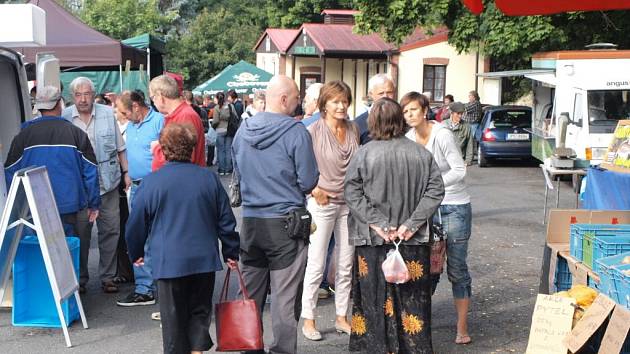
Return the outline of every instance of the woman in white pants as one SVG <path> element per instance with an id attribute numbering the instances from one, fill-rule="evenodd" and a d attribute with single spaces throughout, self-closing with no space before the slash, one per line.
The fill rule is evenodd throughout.
<path id="1" fill-rule="evenodd" d="M 335 282 L 335 294 L 336 316 L 335 329 L 340 333 L 350 334 L 350 325 L 347 318 L 352 277 L 354 246 L 349 245 L 347 220 L 349 212 L 343 197 L 343 186 L 347 167 L 352 157 L 359 147 L 359 128 L 348 119 L 347 110 L 352 100 L 350 87 L 342 81 L 332 81 L 322 87 L 318 101 L 318 107 L 322 117 L 307 128 L 313 140 L 313 146 L 320 173 L 318 185 L 312 192 L 307 206 L 317 227 L 316 233 L 311 234 L 302 300 L 303 335 L 310 340 L 321 340 L 322 337 L 315 324 L 315 310 L 318 298 L 318 289 L 324 275 L 327 250 L 331 235 L 334 231 L 335 242 L 334 261 L 336 271 Z"/>

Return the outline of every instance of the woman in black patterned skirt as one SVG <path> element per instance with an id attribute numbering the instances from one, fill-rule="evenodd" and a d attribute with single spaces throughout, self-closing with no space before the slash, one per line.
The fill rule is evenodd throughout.
<path id="1" fill-rule="evenodd" d="M 433 353 L 431 338 L 431 293 L 429 231 L 429 221 L 439 206 L 444 196 L 444 188 L 440 172 L 430 152 L 404 137 L 405 124 L 401 108 L 396 102 L 386 97 L 375 102 L 367 121 L 372 141 L 360 148 L 351 161 L 346 174 L 344 195 L 350 211 L 349 226 L 350 242 L 356 246 L 353 276 L 353 305 L 351 326 L 350 351 L 377 353 Z M 388 251 L 394 248 L 392 241 L 403 241 L 398 248 L 409 270 L 409 280 L 402 284 L 387 283 L 381 267 Z"/>

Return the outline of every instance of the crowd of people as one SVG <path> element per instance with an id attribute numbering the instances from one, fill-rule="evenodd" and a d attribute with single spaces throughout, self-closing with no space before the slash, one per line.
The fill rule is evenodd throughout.
<path id="1" fill-rule="evenodd" d="M 366 111 L 351 120 L 348 111 L 353 99 L 350 87 L 342 80 L 310 85 L 302 102 L 297 85 L 291 78 L 279 75 L 272 78 L 266 90 L 256 91 L 250 102 L 243 102 L 234 90 L 201 97 L 180 89 L 176 80 L 164 74 L 151 80 L 147 98 L 142 91 L 126 91 L 119 94 L 97 95 L 92 80 L 79 76 L 69 86 L 72 105 L 66 106 L 58 87 L 46 86 L 35 93 L 34 108 L 41 116 L 26 123 L 12 142 L 5 166 L 8 187 L 16 171 L 31 165 L 46 165 L 66 235 L 80 237 L 80 293 L 87 292 L 89 247 L 94 223 L 98 231 L 99 275 L 102 292 L 117 293 L 121 283 L 134 282 L 134 291 L 116 301 L 119 306 L 159 305 L 160 310 L 151 317 L 162 321 L 164 353 L 204 352 L 213 346 L 209 331 L 215 275 L 223 266 L 241 269 L 247 291 L 262 313 L 272 293 L 271 313 L 273 340 L 266 349 L 271 353 L 297 353 L 298 319 L 303 318 L 302 334 L 307 340 L 321 341 L 323 324 L 315 322 L 318 299 L 335 294 L 335 331 L 349 336 L 349 351 L 388 353 L 432 353 L 431 328 L 431 300 L 441 276 L 429 272 L 433 225 L 441 225 L 447 235 L 447 270 L 457 314 L 455 344 L 470 344 L 467 320 L 472 288 L 466 260 L 471 229 L 472 209 L 465 182 L 466 168 L 473 160 L 473 133 L 482 113 L 478 95 L 473 90 L 466 105 L 446 94 L 443 106 L 431 108 L 427 95 L 411 91 L 395 102 L 396 86 L 386 74 L 377 74 L 369 80 Z M 403 284 L 387 283 L 380 266 L 394 247 L 401 253 L 411 277 Z M 242 203 L 240 232 L 220 177 L 230 175 L 239 184 Z M 215 162 L 215 147 L 218 175 L 207 168 Z M 293 221 L 298 228 L 287 227 Z"/>

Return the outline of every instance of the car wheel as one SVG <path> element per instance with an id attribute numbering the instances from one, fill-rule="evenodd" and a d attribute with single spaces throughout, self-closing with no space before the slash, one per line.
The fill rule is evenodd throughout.
<path id="1" fill-rule="evenodd" d="M 478 166 L 481 167 L 487 167 L 488 165 L 488 161 L 486 157 L 483 154 L 479 145 L 478 148 Z"/>

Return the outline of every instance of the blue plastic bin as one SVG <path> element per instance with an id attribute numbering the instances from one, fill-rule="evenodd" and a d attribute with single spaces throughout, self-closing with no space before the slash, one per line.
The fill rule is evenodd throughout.
<path id="1" fill-rule="evenodd" d="M 15 326 L 38 327 L 48 327 L 61 328 L 61 325 L 40 247 L 36 236 L 26 236 L 20 241 L 13 267 L 13 300 L 12 323 Z M 75 298 L 72 296 L 61 303 L 65 320 L 68 326 L 80 316 Z M 80 242 L 79 238 L 73 237 L 66 237 L 67 242 L 73 262 L 75 273 L 78 280 L 79 274 L 79 264 Z"/>
<path id="2" fill-rule="evenodd" d="M 630 270 L 630 264 L 625 264 L 620 266 L 619 266 L 612 269 L 613 281 L 613 285 L 617 293 L 618 298 L 617 303 L 623 305 L 630 310 L 630 277 L 622 272 Z"/>
<path id="3" fill-rule="evenodd" d="M 596 250 L 597 239 L 611 237 L 615 238 L 622 237 L 630 241 L 630 225 L 620 224 L 573 224 L 571 228 L 570 248 L 572 256 L 581 261 L 588 267 L 594 270 L 595 260 L 603 257 L 615 255 L 622 252 L 622 250 L 615 251 L 609 247 L 603 253 L 603 255 Z M 628 251 L 630 251 L 630 244 L 628 244 Z M 621 239 L 619 243 L 625 243 Z M 626 249 L 622 247 L 620 249 Z"/>
<path id="4" fill-rule="evenodd" d="M 582 247 L 582 237 L 581 226 L 587 226 L 587 224 L 570 224 L 570 253 L 572 257 L 579 261 L 582 261 L 583 252 Z"/>
<path id="5" fill-rule="evenodd" d="M 569 270 L 567 260 L 561 257 L 558 257 L 554 284 L 557 292 L 567 290 L 571 288 L 572 284 L 572 275 Z"/>
<path id="6" fill-rule="evenodd" d="M 612 299 L 618 303 L 621 303 L 619 299 L 618 294 L 614 285 L 613 273 L 613 269 L 622 265 L 622 261 L 626 256 L 630 256 L 630 252 L 617 255 L 598 259 L 594 263 L 594 268 L 595 272 L 599 275 L 600 279 L 600 288 L 601 292 L 607 295 Z"/>
<path id="7" fill-rule="evenodd" d="M 593 248 L 593 264 L 595 264 L 596 260 L 625 253 L 630 252 L 630 235 L 620 234 L 616 236 L 597 236 L 594 241 Z"/>

